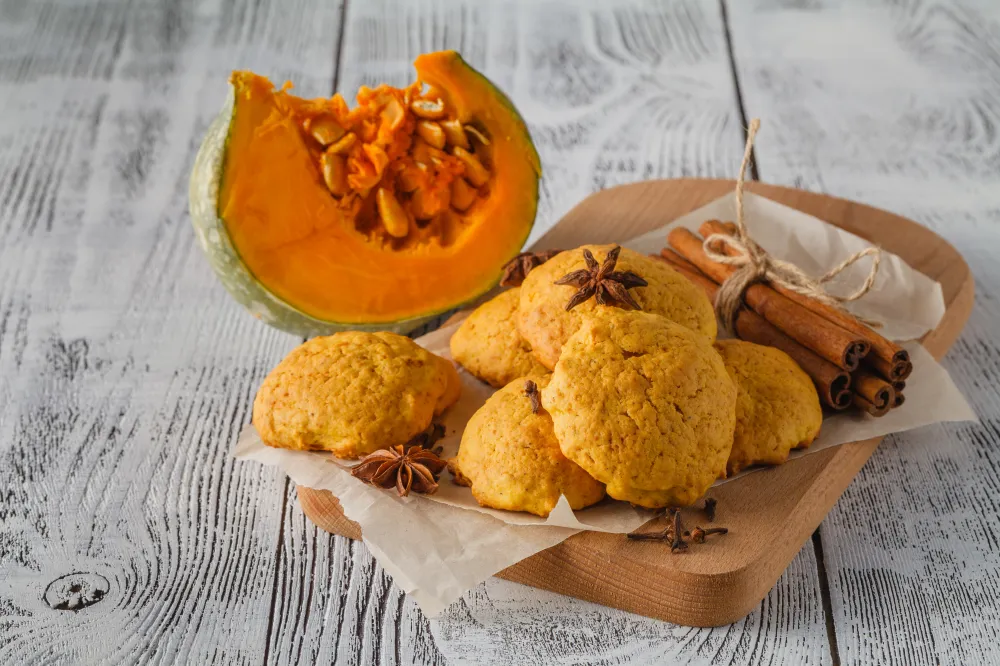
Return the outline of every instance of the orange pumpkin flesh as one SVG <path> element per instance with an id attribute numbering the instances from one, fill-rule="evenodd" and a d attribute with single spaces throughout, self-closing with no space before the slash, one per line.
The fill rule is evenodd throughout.
<path id="1" fill-rule="evenodd" d="M 481 295 L 497 281 L 503 264 L 519 251 L 533 223 L 537 200 L 538 158 L 523 122 L 503 95 L 452 51 L 421 56 L 416 63 L 420 82 L 401 90 L 386 86 L 358 91 L 358 107 L 349 110 L 342 98 L 304 100 L 274 88 L 268 79 L 246 72 L 233 73 L 235 105 L 225 153 L 218 210 L 236 250 L 257 281 L 282 300 L 316 319 L 344 323 L 394 322 L 446 310 Z M 436 120 L 421 118 L 420 114 L 446 116 Z M 451 141 L 468 144 L 466 153 Z"/>

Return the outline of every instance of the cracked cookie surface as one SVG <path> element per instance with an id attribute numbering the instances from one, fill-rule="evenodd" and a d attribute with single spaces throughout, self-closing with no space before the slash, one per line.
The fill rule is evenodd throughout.
<path id="1" fill-rule="evenodd" d="M 786 354 L 780 350 L 739 340 L 721 340 L 714 344 L 737 387 L 736 424 L 733 448 L 727 464 L 727 472 L 732 475 L 754 464 L 776 465 L 786 461 L 791 450 L 809 446 L 819 433 L 823 415 L 816 389 L 808 375 Z"/>
<path id="2" fill-rule="evenodd" d="M 568 274 L 586 267 L 582 249 L 589 249 L 600 264 L 614 245 L 587 245 L 573 250 L 564 251 L 528 273 L 522 285 L 516 320 L 517 329 L 530 346 L 538 360 L 548 369 L 554 368 L 564 344 L 579 328 L 584 318 L 596 312 L 609 310 L 614 307 L 599 305 L 593 297 L 567 312 L 566 305 L 578 288 L 567 285 L 555 285 L 555 281 Z M 703 291 L 664 263 L 623 247 L 615 271 L 633 271 L 648 282 L 648 286 L 629 289 L 643 311 L 659 315 L 708 337 L 710 342 L 716 338 L 717 326 L 713 308 Z"/>
<path id="3" fill-rule="evenodd" d="M 542 390 L 542 403 L 552 416 L 554 430 L 564 454 L 606 485 L 608 496 L 647 507 L 680 506 L 694 503 L 725 470 L 733 442 L 737 390 L 720 357 L 705 336 L 652 313 L 617 311 L 584 319 L 580 329 L 568 339 L 549 384 Z"/>
<path id="4" fill-rule="evenodd" d="M 547 373 L 546 369 L 536 360 L 529 345 L 516 330 L 515 315 L 520 297 L 520 288 L 515 287 L 504 292 L 475 309 L 452 336 L 450 343 L 452 357 L 475 377 L 497 388 L 502 387 L 517 378 L 532 374 Z"/>
<path id="5" fill-rule="evenodd" d="M 465 429 L 453 468 L 457 480 L 470 487 L 480 505 L 511 511 L 524 511 L 546 517 L 563 494 L 573 509 L 581 509 L 600 501 L 605 495 L 603 484 L 590 477 L 580 466 L 563 456 L 553 430 L 552 420 L 544 408 L 532 413 L 531 401 L 525 392 L 525 381 L 530 379 L 540 387 L 547 383 L 549 375 L 535 375 L 514 380 L 498 391 L 473 415 Z"/>
<path id="6" fill-rule="evenodd" d="M 351 331 L 312 339 L 293 350 L 267 376 L 257 393 L 253 407 L 253 423 L 268 446 L 301 450 L 326 450 L 341 458 L 354 458 L 382 448 L 404 443 L 427 428 L 434 417 L 457 400 L 461 389 L 460 379 L 452 363 L 425 350 L 408 338 L 387 332 L 372 333 Z"/>

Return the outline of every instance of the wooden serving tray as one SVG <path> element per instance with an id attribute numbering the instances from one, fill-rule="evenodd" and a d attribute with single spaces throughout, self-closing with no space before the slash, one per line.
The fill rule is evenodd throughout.
<path id="1" fill-rule="evenodd" d="M 765 469 L 709 491 L 719 502 L 718 523 L 731 529 L 725 538 L 713 539 L 684 555 L 672 556 L 661 544 L 628 541 L 623 535 L 583 532 L 497 573 L 502 578 L 684 625 L 716 626 L 730 623 L 747 615 L 764 597 L 874 451 L 881 437 L 835 447 L 775 468 Z M 908 219 L 864 205 L 819 194 L 753 182 L 749 190 L 829 222 L 877 244 L 907 261 L 911 266 L 941 283 L 947 310 L 939 326 L 923 338 L 923 345 L 939 360 L 957 338 L 972 310 L 974 286 L 970 270 L 956 250 L 936 234 Z M 601 191 L 585 199 L 534 245 L 533 249 L 570 248 L 583 244 L 620 241 L 648 232 L 733 190 L 734 181 L 685 179 L 642 182 Z M 336 498 L 329 492 L 298 487 L 298 495 L 305 514 L 325 531 L 360 539 L 360 526 L 344 517 Z M 689 510 L 685 525 L 704 524 L 704 516 Z"/>

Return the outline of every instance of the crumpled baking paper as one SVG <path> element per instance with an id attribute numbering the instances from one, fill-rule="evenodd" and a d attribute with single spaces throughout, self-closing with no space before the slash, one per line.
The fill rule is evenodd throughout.
<path id="1" fill-rule="evenodd" d="M 404 498 L 353 479 L 345 466 L 323 453 L 293 451 L 266 447 L 251 424 L 244 429 L 233 451 L 234 457 L 280 467 L 297 485 L 331 491 L 339 500 L 347 517 L 360 524 L 367 547 L 400 588 L 412 596 L 426 614 L 434 616 L 489 576 L 582 530 L 627 533 L 651 519 L 651 512 L 634 508 L 626 503 L 609 500 L 575 513 L 563 497 L 548 518 L 479 507 L 468 489 L 451 483 L 445 472 L 439 491 L 433 496 L 414 495 Z M 944 368 L 916 342 L 906 343 L 916 369 L 907 381 L 905 405 L 878 419 L 852 411 L 825 418 L 821 434 L 809 449 L 793 452 L 789 461 L 847 442 L 858 441 L 944 421 L 975 420 L 975 416 Z M 750 193 L 744 199 L 748 225 L 755 239 L 773 255 L 794 262 L 810 274 L 821 274 L 844 257 L 869 245 L 863 239 L 781 204 Z M 915 339 L 936 326 L 946 310 L 940 285 L 893 255 L 884 255 L 875 288 L 860 302 L 851 305 L 857 314 L 883 322 L 882 334 L 896 340 Z M 456 453 L 466 421 L 494 391 L 460 369 L 464 392 L 458 403 L 442 416 L 446 437 L 439 442 L 448 458 Z M 705 219 L 735 219 L 735 201 L 731 193 L 657 230 L 623 243 L 627 247 L 646 253 L 660 252 L 670 227 L 681 225 L 695 230 Z M 434 353 L 450 358 L 448 343 L 457 323 L 418 338 L 417 342 Z M 845 292 L 865 278 L 867 266 L 856 266 L 839 281 Z M 715 484 L 735 482 L 755 468 Z"/>

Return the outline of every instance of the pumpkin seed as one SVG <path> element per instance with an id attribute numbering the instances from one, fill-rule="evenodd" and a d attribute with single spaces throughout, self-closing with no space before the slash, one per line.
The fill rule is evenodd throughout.
<path id="1" fill-rule="evenodd" d="M 357 136 L 353 133 L 348 133 L 327 148 L 326 154 L 345 154 L 354 146 L 357 141 Z"/>
<path id="2" fill-rule="evenodd" d="M 450 200 L 450 190 L 436 191 L 432 194 L 423 189 L 418 189 L 413 193 L 410 206 L 415 218 L 419 220 L 427 220 L 432 218 L 448 208 Z"/>
<path id="3" fill-rule="evenodd" d="M 410 150 L 410 154 L 417 165 L 425 170 L 432 165 L 434 160 L 433 150 L 429 144 L 418 136 L 412 142 Z"/>
<path id="4" fill-rule="evenodd" d="M 451 206 L 457 210 L 464 212 L 472 205 L 477 197 L 477 190 L 472 187 L 463 179 L 457 178 L 452 182 L 451 189 Z"/>
<path id="5" fill-rule="evenodd" d="M 439 99 L 435 101 L 418 99 L 411 102 L 410 108 L 414 114 L 423 119 L 437 120 L 445 117 L 445 109 L 443 101 Z"/>
<path id="6" fill-rule="evenodd" d="M 457 119 L 440 121 L 440 125 L 446 135 L 447 143 L 466 149 L 470 147 L 468 139 L 463 129 L 461 124 Z"/>
<path id="7" fill-rule="evenodd" d="M 408 235 L 409 227 L 409 219 L 407 213 L 393 193 L 385 188 L 379 188 L 376 195 L 376 205 L 384 226 L 388 234 L 396 238 L 402 238 Z"/>
<path id="8" fill-rule="evenodd" d="M 475 127 L 471 125 L 464 126 L 464 130 L 475 137 L 482 145 L 486 146 L 490 145 L 489 139 L 481 132 Z"/>
<path id="9" fill-rule="evenodd" d="M 340 155 L 324 153 L 320 159 L 323 178 L 325 183 L 332 194 L 338 197 L 345 195 L 349 190 L 347 175 L 346 159 Z"/>
<path id="10" fill-rule="evenodd" d="M 417 135 L 433 147 L 439 149 L 443 149 L 446 143 L 446 136 L 444 131 L 440 125 L 434 121 L 424 120 L 417 123 L 416 129 Z"/>
<path id="11" fill-rule="evenodd" d="M 474 186 L 479 187 L 485 184 L 489 179 L 490 174 L 478 159 L 470 152 L 460 147 L 456 146 L 454 149 L 454 156 L 460 160 L 465 167 L 465 178 Z"/>
<path id="12" fill-rule="evenodd" d="M 420 186 L 422 179 L 419 174 L 420 169 L 411 167 L 400 171 L 397 180 L 400 189 L 405 193 L 409 193 L 414 191 Z"/>
<path id="13" fill-rule="evenodd" d="M 313 138 L 321 145 L 325 147 L 333 143 L 344 136 L 346 130 L 338 124 L 332 115 L 327 114 L 312 118 L 308 122 L 308 130 Z"/>

